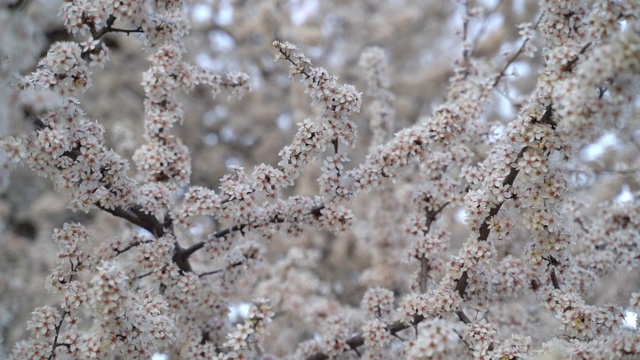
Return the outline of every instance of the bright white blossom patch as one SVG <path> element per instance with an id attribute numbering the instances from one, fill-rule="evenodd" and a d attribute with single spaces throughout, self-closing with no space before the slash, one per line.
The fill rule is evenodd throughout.
<path id="1" fill-rule="evenodd" d="M 3 194 L 0 212 L 10 219 L 0 223 L 11 235 L 1 240 L 7 260 L 17 254 L 31 261 L 25 271 L 47 269 L 43 289 L 51 294 L 26 323 L 29 339 L 15 345 L 11 359 L 150 359 L 158 352 L 185 359 L 323 359 L 327 358 L 416 359 L 640 358 L 639 330 L 624 325 L 625 311 L 640 312 L 640 296 L 633 277 L 640 265 L 640 196 L 633 194 L 624 201 L 610 201 L 619 187 L 633 189 L 638 184 L 638 90 L 640 86 L 640 5 L 635 1 L 541 1 L 518 10 L 502 3 L 492 9 L 483 2 L 453 2 L 434 7 L 432 2 L 277 2 L 189 1 L 78 0 L 55 2 L 10 1 L 0 9 L 0 127 L 1 171 L 23 164 L 50 181 L 69 209 L 90 214 L 56 226 L 51 240 L 36 234 L 32 252 L 17 241 L 32 232 L 24 211 L 14 211 L 14 193 Z M 131 76 L 138 85 L 107 94 L 94 90 L 115 72 L 124 71 L 137 50 L 146 55 L 146 70 Z M 118 99 L 139 93 L 139 128 L 123 130 L 95 117 L 121 117 Z M 261 131 L 262 114 L 273 119 L 285 114 L 298 122 L 287 143 L 269 133 L 244 137 Z M 41 230 L 60 220 L 44 198 L 29 204 Z M 200 156 L 197 141 L 218 133 L 225 156 Z M 604 135 L 617 139 L 605 155 L 586 161 L 581 155 Z M 222 35 L 230 45 L 223 52 L 199 47 L 199 54 L 188 54 L 202 40 Z M 232 103 L 184 101 L 187 96 L 198 97 L 204 87 L 213 96 L 227 91 Z M 50 14 L 52 3 L 70 36 L 59 42 Z M 187 41 L 193 11 L 210 11 L 210 16 Z M 280 40 L 272 41 L 277 65 L 265 60 L 265 47 L 276 36 L 293 37 L 303 46 Z M 6 276 L 0 282 L 8 299 L 23 278 Z M 0 305 L 0 325 L 10 325 L 15 307 Z M 193 117 L 200 105 L 213 116 L 195 127 Z M 104 96 L 106 108 L 82 108 Z M 51 42 L 38 61 L 39 44 Z M 624 306 L 600 301 L 624 298 Z M 220 179 L 210 176 L 228 164 Z M 367 41 L 351 44 L 353 33 Z M 192 127 L 208 133 L 190 134 Z"/>

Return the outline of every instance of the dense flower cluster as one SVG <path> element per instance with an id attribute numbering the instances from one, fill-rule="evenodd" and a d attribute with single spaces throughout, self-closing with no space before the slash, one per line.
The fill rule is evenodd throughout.
<path id="1" fill-rule="evenodd" d="M 394 298 L 392 292 L 383 288 L 372 288 L 367 290 L 362 300 L 361 306 L 366 310 L 369 317 L 387 318 L 391 313 Z"/>
<path id="2" fill-rule="evenodd" d="M 38 64 L 37 71 L 21 80 L 18 84 L 22 107 L 33 113 L 38 119 L 37 130 L 21 138 L 11 138 L 3 143 L 13 157 L 22 159 L 39 175 L 52 178 L 55 186 L 62 191 L 68 192 L 70 197 L 70 208 L 87 211 L 96 205 L 107 208 L 129 205 L 135 195 L 134 182 L 125 175 L 128 170 L 128 163 L 113 151 L 104 146 L 103 126 L 87 119 L 76 97 L 91 85 L 91 75 L 79 44 L 72 42 L 59 42 L 52 45 L 47 54 Z"/>
<path id="3" fill-rule="evenodd" d="M 455 356 L 455 350 L 460 340 L 453 325 L 449 322 L 438 319 L 423 321 L 418 327 L 419 334 L 417 339 L 406 342 L 406 359 L 422 359 L 426 358 L 435 359 L 446 359 Z"/>
<path id="4" fill-rule="evenodd" d="M 301 81 L 305 86 L 305 91 L 312 98 L 312 104 L 317 105 L 322 109 L 321 113 L 315 121 L 308 119 L 301 123 L 293 143 L 282 150 L 279 154 L 282 158 L 278 165 L 283 168 L 283 184 L 291 185 L 300 174 L 306 165 L 318 158 L 326 148 L 328 144 L 332 143 L 337 153 L 338 147 L 338 142 L 351 146 L 355 146 L 356 124 L 348 117 L 354 112 L 359 112 L 361 104 L 361 94 L 351 85 L 339 84 L 336 77 L 330 74 L 323 68 L 313 67 L 309 59 L 303 54 L 297 51 L 297 47 L 291 43 L 275 41 L 273 45 L 280 52 L 276 56 L 276 60 L 284 59 L 290 62 L 290 76 L 301 75 Z M 349 160 L 344 156 L 336 153 L 338 157 L 328 158 L 327 162 L 344 161 Z M 334 172 L 334 176 L 338 174 Z"/>
<path id="5" fill-rule="evenodd" d="M 237 324 L 236 329 L 233 333 L 228 334 L 227 339 L 224 345 L 229 348 L 234 352 L 243 349 L 248 349 L 251 343 L 261 343 L 266 335 L 268 334 L 268 324 L 274 315 L 275 314 L 269 310 L 271 309 L 268 300 L 263 299 L 257 299 L 249 310 L 248 316 L 243 324 Z"/>
<path id="6" fill-rule="evenodd" d="M 85 211 L 102 210 L 132 225 L 118 234 L 95 235 L 80 223 L 66 223 L 52 232 L 58 255 L 43 286 L 60 302 L 37 307 L 26 325 L 31 337 L 15 345 L 12 359 L 82 359 L 105 358 L 147 359 L 157 352 L 188 359 L 303 358 L 433 359 L 636 358 L 640 355 L 640 330 L 625 324 L 625 309 L 617 305 L 601 305 L 611 297 L 624 298 L 633 312 L 640 312 L 640 294 L 632 281 L 617 294 L 596 294 L 595 285 L 637 270 L 640 265 L 640 220 L 637 197 L 596 207 L 572 193 L 581 186 L 567 174 L 569 168 L 589 172 L 583 149 L 607 130 L 625 128 L 637 115 L 640 74 L 640 5 L 632 1 L 540 1 L 539 16 L 514 27 L 519 47 L 512 51 L 481 42 L 495 10 L 462 3 L 461 46 L 446 72 L 451 80 L 427 117 L 420 97 L 411 119 L 398 119 L 405 89 L 394 76 L 387 47 L 360 47 L 349 61 L 360 64 L 366 96 L 325 68 L 317 66 L 291 42 L 275 40 L 276 61 L 288 63 L 290 76 L 301 84 L 283 84 L 308 96 L 315 115 L 298 122 L 289 144 L 282 147 L 272 164 L 257 164 L 250 169 L 231 164 L 213 189 L 192 182 L 192 150 L 177 132 L 190 110 L 181 96 L 207 85 L 214 98 L 223 90 L 240 99 L 251 90 L 249 75 L 233 70 L 223 76 L 187 62 L 188 1 L 76 0 L 62 3 L 60 12 L 66 31 L 79 38 L 53 42 L 31 74 L 11 78 L 11 105 L 30 122 L 28 129 L 0 139 L 8 165 L 25 164 L 67 196 L 69 209 Z M 130 169 L 126 157 L 109 148 L 103 124 L 88 119 L 80 100 L 94 84 L 94 72 L 105 71 L 118 48 L 103 38 L 108 33 L 136 34 L 149 62 L 139 81 L 144 94 L 143 141 L 131 154 L 136 169 Z M 517 93 L 521 58 L 534 59 L 540 53 L 540 68 L 527 94 Z M 228 32 L 229 42 L 263 41 L 261 34 L 244 29 L 236 33 L 217 23 L 212 31 Z M 358 118 L 361 107 L 367 109 L 366 152 L 359 153 Z M 345 25 L 337 18 L 324 24 L 322 32 L 330 33 Z M 247 67 L 251 74 L 271 76 L 279 70 Z M 412 65 L 409 77 L 416 76 L 429 54 Z M 260 17 L 277 10 L 266 2 L 257 11 Z M 399 32 L 414 15 L 409 14 L 397 22 Z M 638 148 L 636 128 L 627 141 Z M 503 50 L 503 58 L 486 55 Z"/>
<path id="7" fill-rule="evenodd" d="M 64 299 L 60 311 L 48 306 L 37 308 L 27 326 L 32 332 L 33 338 L 14 350 L 14 358 L 33 359 L 55 355 L 65 357 L 88 359 L 113 355 L 126 355 L 132 358 L 144 358 L 158 349 L 175 340 L 175 321 L 164 298 L 147 289 L 131 290 L 128 286 L 128 278 L 117 263 L 112 261 L 102 261 L 95 266 L 96 273 L 89 282 L 82 281 L 82 274 L 92 270 L 92 262 L 99 257 L 82 250 L 91 236 L 86 228 L 80 224 L 66 224 L 61 228 L 55 229 L 53 237 L 59 248 L 58 256 L 60 260 L 48 279 L 47 288 L 53 292 L 62 292 Z M 94 322 L 89 329 L 79 330 L 82 315 L 88 310 L 93 314 Z"/>
<path id="8" fill-rule="evenodd" d="M 224 83 L 220 76 L 181 61 L 182 51 L 178 45 L 163 45 L 149 58 L 152 67 L 143 74 L 142 85 L 146 95 L 145 104 L 145 139 L 149 142 L 137 150 L 133 157 L 134 162 L 145 175 L 145 191 L 140 192 L 140 202 L 145 205 L 147 212 L 156 213 L 168 208 L 172 197 L 179 188 L 188 184 L 191 172 L 189 152 L 180 139 L 169 132 L 172 127 L 183 120 L 184 112 L 176 97 L 178 91 L 190 92 L 196 85 L 205 84 L 210 86 L 215 97 L 223 86 L 232 89 L 234 93 L 241 95 L 249 89 L 248 78 L 245 74 L 233 73 L 228 74 L 228 81 Z"/>

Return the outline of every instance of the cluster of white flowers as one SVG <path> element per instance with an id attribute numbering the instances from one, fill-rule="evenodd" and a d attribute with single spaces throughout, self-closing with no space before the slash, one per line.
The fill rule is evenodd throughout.
<path id="1" fill-rule="evenodd" d="M 92 34 L 108 31 L 117 31 L 129 33 L 134 32 L 140 33 L 144 41 L 145 46 L 152 47 L 168 42 L 179 43 L 189 30 L 189 23 L 183 11 L 185 1 L 175 1 L 165 4 L 154 1 L 147 2 L 143 1 L 125 0 L 116 2 L 112 1 L 90 0 L 78 0 L 80 1 L 64 2 L 60 12 L 64 19 L 64 25 L 70 33 L 83 35 L 88 32 Z M 135 27 L 131 30 L 112 27 L 117 18 L 124 26 Z"/>
<path id="2" fill-rule="evenodd" d="M 541 294 L 546 308 L 555 315 L 562 325 L 561 331 L 559 335 L 567 339 L 576 338 L 586 340 L 594 339 L 598 333 L 607 332 L 620 328 L 624 314 L 621 308 L 613 306 L 600 308 L 592 305 L 587 305 L 581 297 L 575 292 L 562 289 L 549 290 Z"/>
<path id="3" fill-rule="evenodd" d="M 460 340 L 456 331 L 456 326 L 450 322 L 440 319 L 422 321 L 418 326 L 418 335 L 416 339 L 405 342 L 407 359 L 422 359 L 426 358 L 435 359 L 447 359 L 453 356 Z"/>
<path id="4" fill-rule="evenodd" d="M 337 153 L 339 143 L 343 143 L 349 146 L 355 146 L 356 124 L 348 118 L 352 113 L 360 111 L 361 101 L 361 94 L 351 85 L 339 84 L 336 77 L 330 74 L 323 68 L 314 67 L 304 54 L 297 51 L 297 47 L 291 43 L 275 41 L 273 45 L 280 52 L 276 56 L 276 60 L 284 59 L 290 62 L 290 76 L 301 75 L 301 81 L 305 86 L 305 91 L 312 98 L 312 104 L 317 105 L 321 108 L 321 113 L 316 120 L 307 119 L 301 123 L 293 143 L 283 149 L 279 154 L 282 158 L 278 165 L 283 169 L 283 185 L 291 185 L 298 178 L 306 165 L 316 160 L 324 151 L 328 144 L 332 143 Z M 325 168 L 328 172 L 323 178 L 325 192 L 333 193 L 329 189 L 336 191 L 339 180 L 338 176 L 341 165 L 335 163 L 335 166 Z M 339 153 L 326 160 L 327 162 L 348 161 L 347 157 Z"/>
<path id="5" fill-rule="evenodd" d="M 37 338 L 43 337 L 46 338 L 50 338 L 54 336 L 56 329 L 60 316 L 58 312 L 54 309 L 48 306 L 44 306 L 35 310 L 32 314 L 32 319 L 27 324 L 27 329 L 31 330 L 32 334 Z"/>
<path id="6" fill-rule="evenodd" d="M 59 249 L 59 262 L 49 279 L 47 286 L 52 292 L 62 292 L 64 296 L 62 312 L 48 306 L 37 309 L 28 325 L 34 337 L 14 350 L 13 358 L 38 358 L 54 354 L 62 356 L 67 355 L 74 358 L 92 358 L 109 355 L 126 355 L 132 358 L 142 358 L 175 339 L 175 320 L 164 298 L 147 290 L 131 291 L 128 286 L 128 278 L 115 261 L 102 261 L 95 267 L 96 273 L 90 283 L 83 282 L 81 274 L 93 269 L 92 263 L 96 257 L 82 250 L 90 236 L 86 228 L 80 224 L 66 224 L 62 227 L 54 230 L 54 239 Z M 79 330 L 79 321 L 87 308 L 91 310 L 95 320 L 91 329 Z"/>
<path id="7" fill-rule="evenodd" d="M 127 277 L 118 266 L 115 262 L 103 262 L 97 266 L 98 275 L 94 276 L 91 282 L 92 283 L 91 300 L 92 307 L 96 312 L 102 316 L 113 317 L 121 316 L 124 311 L 124 305 L 128 299 L 128 295 L 126 285 Z"/>
<path id="8" fill-rule="evenodd" d="M 387 328 L 387 323 L 377 318 L 375 318 L 365 322 L 362 327 L 365 346 L 366 345 L 370 347 L 369 354 L 369 358 L 375 358 L 376 355 L 383 357 L 383 352 L 381 351 L 391 343 L 391 336 Z"/>
<path id="9" fill-rule="evenodd" d="M 182 61 L 182 49 L 176 44 L 166 44 L 159 47 L 157 51 L 149 57 L 152 66 L 143 74 L 142 85 L 146 95 L 145 104 L 145 138 L 148 142 L 135 152 L 133 159 L 137 166 L 145 175 L 144 179 L 147 183 L 147 192 L 152 194 L 140 193 L 142 203 L 150 202 L 155 206 L 150 206 L 148 210 L 156 212 L 166 207 L 177 190 L 189 183 L 191 171 L 189 151 L 179 138 L 169 133 L 175 123 L 181 123 L 184 116 L 183 110 L 176 97 L 179 91 L 188 92 L 199 84 L 205 84 L 210 86 L 214 95 L 219 93 L 221 87 L 225 87 L 240 95 L 249 90 L 248 79 L 246 75 L 234 72 L 229 74 L 227 82 L 223 82 L 221 77 Z"/>
<path id="10" fill-rule="evenodd" d="M 343 314 L 334 314 L 327 317 L 322 324 L 319 343 L 322 351 L 330 357 L 337 357 L 349 348 L 346 341 L 349 338 L 351 325 L 348 317 Z"/>
<path id="11" fill-rule="evenodd" d="M 264 299 L 256 299 L 253 306 L 251 307 L 244 323 L 237 324 L 235 331 L 227 335 L 227 340 L 224 344 L 225 347 L 229 348 L 231 353 L 250 348 L 252 343 L 261 343 L 268 332 L 268 325 L 275 314 L 270 311 L 271 307 L 268 300 Z"/>
<path id="12" fill-rule="evenodd" d="M 381 288 L 370 288 L 364 295 L 360 305 L 366 312 L 368 317 L 375 317 L 383 319 L 388 318 L 391 314 L 394 297 L 393 292 L 387 289 Z"/>
<path id="13" fill-rule="evenodd" d="M 51 178 L 57 190 L 69 193 L 69 207 L 76 210 L 102 209 L 139 227 L 131 233 L 105 240 L 91 252 L 89 231 L 81 224 L 66 224 L 52 233 L 59 259 L 47 278 L 46 289 L 61 296 L 60 307 L 37 307 L 27 325 L 32 338 L 16 346 L 12 358 L 146 358 L 164 348 L 187 359 L 242 359 L 256 356 L 265 349 L 274 312 L 297 316 L 314 331 L 315 339 L 300 343 L 292 358 L 337 358 L 364 345 L 369 359 L 401 356 L 409 359 L 470 357 L 511 359 L 531 356 L 534 342 L 542 353 L 560 347 L 577 358 L 637 357 L 640 352 L 640 333 L 622 327 L 622 307 L 590 305 L 586 300 L 596 280 L 640 265 L 638 200 L 609 207 L 594 215 L 566 216 L 580 206 L 569 202 L 571 184 L 561 168 L 599 135 L 599 128 L 616 126 L 619 116 L 636 112 L 640 66 L 640 6 L 634 2 L 596 0 L 592 9 L 577 1 L 543 1 L 539 22 L 518 25 L 522 46 L 500 69 L 476 58 L 468 25 L 485 17 L 481 8 L 464 8 L 461 54 L 456 58 L 447 95 L 431 114 L 394 133 L 395 114 L 386 51 L 377 47 L 365 49 L 360 58 L 371 97 L 371 145 L 364 161 L 349 168 L 350 148 L 356 146 L 356 115 L 362 106 L 362 94 L 321 67 L 317 67 L 292 43 L 275 41 L 276 59 L 290 63 L 290 78 L 298 77 L 318 115 L 301 121 L 291 143 L 281 149 L 277 165 L 258 164 L 250 171 L 234 166 L 219 182 L 219 191 L 191 184 L 191 156 L 185 143 L 171 131 L 186 117 L 179 95 L 204 84 L 210 87 L 214 97 L 223 89 L 239 97 L 250 90 L 248 75 L 233 70 L 224 77 L 185 62 L 183 37 L 189 29 L 184 1 L 81 0 L 64 2 L 61 12 L 67 31 L 88 39 L 53 43 L 33 73 L 14 81 L 16 104 L 35 124 L 33 131 L 0 140 L 12 164 L 23 161 L 39 175 Z M 144 91 L 144 143 L 133 153 L 138 183 L 128 176 L 128 162 L 105 145 L 103 125 L 87 119 L 78 99 L 92 84 L 91 66 L 104 67 L 111 56 L 104 37 L 105 33 L 139 33 L 151 64 L 140 82 Z M 314 269 L 327 261 L 323 251 L 290 249 L 270 259 L 265 239 L 299 237 L 309 228 L 340 232 L 353 228 L 357 212 L 350 207 L 358 195 L 380 190 L 380 197 L 372 201 L 372 230 L 356 236 L 373 264 L 355 277 L 364 292 L 359 308 L 339 303 L 351 293 L 325 281 Z M 521 54 L 532 57 L 541 45 L 544 67 L 530 96 L 516 105 L 518 113 L 505 127 L 488 118 L 485 108 L 493 93 L 508 90 L 507 71 Z M 529 291 L 553 318 L 557 340 L 536 339 L 510 331 L 530 318 L 518 301 Z M 445 258 L 454 233 L 440 217 L 454 207 L 461 210 L 467 230 L 453 255 Z M 284 196 L 312 165 L 318 165 L 317 194 Z M 243 322 L 229 319 L 229 305 L 253 291 L 271 298 L 254 300 Z M 636 291 L 628 297 L 632 310 L 640 312 L 640 295 Z M 396 189 L 383 189 L 390 183 L 403 183 Z M 493 125 L 501 130 L 488 136 Z M 91 324 L 79 325 L 88 316 Z"/>
<path id="14" fill-rule="evenodd" d="M 486 356 L 489 349 L 494 348 L 495 343 L 497 342 L 498 332 L 494 325 L 484 319 L 478 321 L 468 325 L 465 329 L 464 338 L 469 347 L 473 350 L 473 354 L 475 358 L 481 358 L 482 356 Z"/>
<path id="15" fill-rule="evenodd" d="M 70 197 L 70 208 L 77 210 L 88 211 L 96 206 L 112 209 L 119 206 L 123 207 L 133 202 L 135 194 L 133 181 L 125 175 L 128 170 L 128 163 L 114 152 L 104 146 L 103 127 L 86 119 L 75 96 L 84 91 L 91 85 L 91 76 L 80 45 L 74 42 L 59 42 L 53 44 L 43 59 L 39 62 L 37 70 L 19 83 L 22 106 L 37 117 L 37 130 L 23 137 L 4 140 L 0 144 L 15 158 L 20 157 L 35 171 L 42 176 L 51 178 L 58 189 L 68 192 Z M 36 105 L 31 103 L 40 99 L 45 100 Z"/>
<path id="16" fill-rule="evenodd" d="M 423 234 L 413 233 L 413 227 L 411 228 L 405 228 L 407 232 L 411 231 L 411 235 L 416 238 L 408 249 L 406 256 L 406 260 L 410 261 L 423 259 L 434 258 L 446 248 L 447 239 L 449 238 L 449 234 L 444 231 L 437 233 L 429 233 Z M 416 220 L 411 222 L 415 224 Z"/>

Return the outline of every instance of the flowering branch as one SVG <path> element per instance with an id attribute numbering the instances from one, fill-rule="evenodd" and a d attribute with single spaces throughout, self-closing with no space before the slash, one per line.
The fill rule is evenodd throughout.
<path id="1" fill-rule="evenodd" d="M 535 31 L 539 25 L 545 14 L 542 13 L 534 25 L 530 27 L 530 24 L 524 24 L 520 34 L 524 37 L 523 38 L 522 42 L 516 53 L 511 56 L 507 61 L 501 70 L 496 77 L 493 82 L 492 87 L 496 87 L 505 75 L 507 70 L 520 55 L 525 51 L 529 56 L 533 56 L 532 51 L 534 49 L 527 49 L 528 44 L 533 37 L 535 33 Z"/>
<path id="2" fill-rule="evenodd" d="M 111 214 L 114 216 L 121 218 L 148 231 L 156 237 L 160 237 L 164 236 L 166 229 L 171 228 L 171 220 L 168 216 L 164 223 L 162 223 L 153 215 L 143 212 L 139 205 L 134 205 L 127 209 L 121 207 L 107 208 L 96 202 L 96 206 L 102 210 Z"/>
<path id="3" fill-rule="evenodd" d="M 138 33 L 143 32 L 141 27 L 134 29 L 129 30 L 125 29 L 114 28 L 113 25 L 116 20 L 115 16 L 111 15 L 107 20 L 104 27 L 99 30 L 95 29 L 95 27 L 91 27 L 90 31 L 91 31 L 92 36 L 95 40 L 99 39 L 108 33 L 113 32 L 119 32 L 124 33 L 128 35 L 132 33 Z"/>
<path id="4" fill-rule="evenodd" d="M 415 326 L 421 322 L 426 319 L 420 315 L 413 315 L 413 321 L 409 324 L 403 321 L 396 321 L 391 324 L 387 325 L 385 331 L 394 336 L 398 336 L 397 334 L 411 327 Z M 346 344 L 347 344 L 349 348 L 355 350 L 365 344 L 365 340 L 363 334 L 358 334 L 346 340 Z M 327 359 L 330 357 L 323 353 L 317 353 L 305 358 L 308 360 L 322 360 Z"/>
<path id="5" fill-rule="evenodd" d="M 274 6 L 267 0 L 257 8 L 225 3 L 216 8 L 216 15 L 190 30 L 191 17 L 202 16 L 200 3 L 85 0 L 62 2 L 59 14 L 69 34 L 85 38 L 53 43 L 39 61 L 20 63 L 27 55 L 38 56 L 48 21 L 14 21 L 11 11 L 25 2 L 0 8 L 0 18 L 10 19 L 10 26 L 1 24 L 0 63 L 0 108 L 8 110 L 8 120 L 23 118 L 29 126 L 1 139 L 0 167 L 26 163 L 36 174 L 50 179 L 71 210 L 106 212 L 127 222 L 124 234 L 102 231 L 96 240 L 82 224 L 66 223 L 52 232 L 58 258 L 46 278 L 45 291 L 59 294 L 59 305 L 36 308 L 27 324 L 30 338 L 15 345 L 11 358 L 149 358 L 154 352 L 185 359 L 222 359 L 284 356 L 297 359 L 327 359 L 349 354 L 373 359 L 598 357 L 603 353 L 635 359 L 639 332 L 623 326 L 627 301 L 632 311 L 640 311 L 640 295 L 627 289 L 640 262 L 640 248 L 634 236 L 640 231 L 637 194 L 596 194 L 591 189 L 623 187 L 602 175 L 589 184 L 576 184 L 565 169 L 615 168 L 626 174 L 638 167 L 632 115 L 636 113 L 640 7 L 634 2 L 596 0 L 592 3 L 543 0 L 516 12 L 503 0 L 491 8 L 463 0 L 460 52 L 425 51 L 425 45 L 456 48 L 449 40 L 451 17 L 461 15 L 456 7 L 436 7 L 416 1 L 401 9 L 385 3 L 319 2 L 310 9 Z M 144 94 L 143 127 L 139 138 L 115 120 L 106 127 L 83 111 L 102 91 L 87 92 L 110 60 L 108 33 L 136 34 L 149 65 L 140 81 Z M 341 78 L 314 64 L 292 42 L 274 41 L 276 58 L 289 67 L 289 79 L 299 81 L 313 108 L 313 115 L 298 122 L 292 140 L 283 146 L 281 134 L 261 132 L 277 115 L 282 130 L 307 110 L 274 67 L 263 61 L 265 35 L 283 33 L 306 45 L 334 38 L 331 46 L 310 46 L 309 53 L 334 67 Z M 273 165 L 230 166 L 219 181 L 209 176 L 246 142 L 249 149 L 260 139 L 260 151 L 278 153 Z M 191 30 L 219 48 L 198 48 L 196 64 L 244 66 L 255 78 L 233 70 L 219 75 L 186 60 L 194 42 L 184 40 Z M 530 74 L 509 83 L 518 105 L 505 111 L 493 94 L 516 64 Z M 506 49 L 512 32 L 520 33 L 515 53 L 495 60 L 477 53 L 479 40 Z M 243 104 L 191 103 L 203 84 L 215 98 L 223 89 L 240 98 Z M 605 135 L 619 140 L 596 161 L 585 161 L 581 151 Z M 614 277 L 622 279 L 607 296 L 622 305 L 590 305 L 587 300 L 600 298 L 598 282 Z M 209 135 L 238 138 L 235 148 L 208 147 L 205 155 L 194 142 L 216 143 Z M 37 19 L 39 12 L 50 13 L 47 1 L 21 15 L 20 20 Z M 109 117 L 123 118 L 115 95 L 106 108 Z M 49 249 L 46 241 L 38 241 L 36 260 Z M 510 24 L 517 17 L 538 20 L 533 24 Z M 615 178 L 634 190 L 631 176 Z M 204 176 L 216 189 L 194 184 Z M 365 86 L 366 96 L 344 81 Z M 20 236 L 7 236 L 9 251 Z M 8 41 L 15 26 L 19 41 Z M 364 128 L 364 139 L 357 139 L 357 127 Z M 366 124 L 356 114 L 367 109 Z M 353 296 L 364 290 L 358 307 Z M 97 216 L 95 227 L 108 229 Z M 448 85 L 437 80 L 450 73 Z M 7 178 L 0 171 L 0 190 Z M 351 71 L 356 62 L 364 72 Z M 254 84 L 257 91 L 243 98 Z"/>

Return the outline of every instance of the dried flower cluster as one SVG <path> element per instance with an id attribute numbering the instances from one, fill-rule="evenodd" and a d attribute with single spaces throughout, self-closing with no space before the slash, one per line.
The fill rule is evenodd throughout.
<path id="1" fill-rule="evenodd" d="M 497 19 L 513 18 L 514 7 L 503 2 L 468 2 L 406 1 L 418 12 L 395 13 L 380 1 L 366 1 L 363 8 L 380 11 L 366 16 L 377 28 L 377 46 L 350 45 L 340 49 L 343 26 L 358 34 L 357 4 L 292 1 L 290 22 L 309 11 L 328 16 L 311 39 L 335 36 L 335 45 L 360 69 L 341 78 L 315 63 L 341 61 L 307 56 L 295 45 L 243 27 L 243 22 L 271 24 L 278 21 L 279 2 L 246 4 L 145 0 L 71 0 L 56 4 L 68 38 L 52 42 L 33 70 L 16 64 L 16 44 L 0 45 L 2 89 L 12 129 L 0 128 L 1 164 L 8 169 L 22 164 L 51 182 L 70 210 L 115 217 L 56 222 L 52 238 L 58 256 L 46 259 L 45 302 L 37 305 L 17 341 L 0 349 L 0 356 L 12 359 L 150 359 L 155 353 L 183 359 L 324 359 L 328 358 L 407 359 L 639 359 L 640 331 L 624 317 L 640 310 L 640 213 L 637 193 L 622 201 L 612 195 L 598 199 L 592 194 L 612 186 L 611 178 L 598 176 L 598 171 L 624 176 L 626 186 L 637 186 L 639 175 L 640 4 L 634 1 L 541 0 L 537 6 L 526 3 L 522 21 L 503 27 L 515 35 L 510 44 L 488 30 Z M 239 118 L 274 101 L 298 123 L 287 144 L 271 148 L 274 161 L 242 166 L 229 162 L 225 175 L 206 184 L 194 182 L 198 154 L 187 131 L 194 106 L 188 99 L 206 87 L 215 99 L 223 91 L 244 108 L 233 115 Z M 438 20 L 457 31 L 445 70 L 446 83 L 432 80 L 439 93 L 428 101 L 416 92 L 408 94 L 390 51 L 403 41 L 388 34 L 427 27 L 417 14 L 449 11 L 453 21 Z M 129 36 L 148 67 L 137 75 L 142 114 L 139 135 L 115 141 L 108 136 L 110 127 L 93 118 L 90 105 L 99 80 L 127 64 L 113 38 Z M 218 8 L 218 22 L 207 29 L 213 45 L 250 41 L 252 48 L 267 42 L 276 61 L 266 66 L 265 53 L 245 51 L 224 76 L 201 61 L 205 56 L 190 55 L 191 13 L 205 6 Z M 615 169 L 600 170 L 583 155 L 604 133 L 617 134 L 618 146 L 632 153 L 612 160 Z M 418 77 L 435 55 L 423 53 L 411 61 L 407 77 Z M 21 12 L 26 2 L 17 0 L 2 5 L 0 20 Z M 26 20 L 15 35 L 35 37 L 41 29 Z M 211 126 L 233 105 L 215 102 Z M 0 325 L 6 327 L 10 305 L 0 302 Z M 228 25 L 223 16 L 237 11 L 246 16 Z M 517 69 L 527 69 L 531 81 L 522 86 Z M 125 142 L 136 144 L 129 153 L 112 149 Z M 279 97 L 256 98 L 253 87 Z M 218 167 L 226 160 L 210 157 L 208 167 Z M 305 45 L 310 55 L 318 52 L 318 46 Z M 219 132 L 232 141 L 233 129 Z M 304 105 L 295 105 L 302 93 L 307 95 Z M 119 116 L 115 98 L 111 116 Z M 491 45 L 495 36 L 504 45 Z"/>

